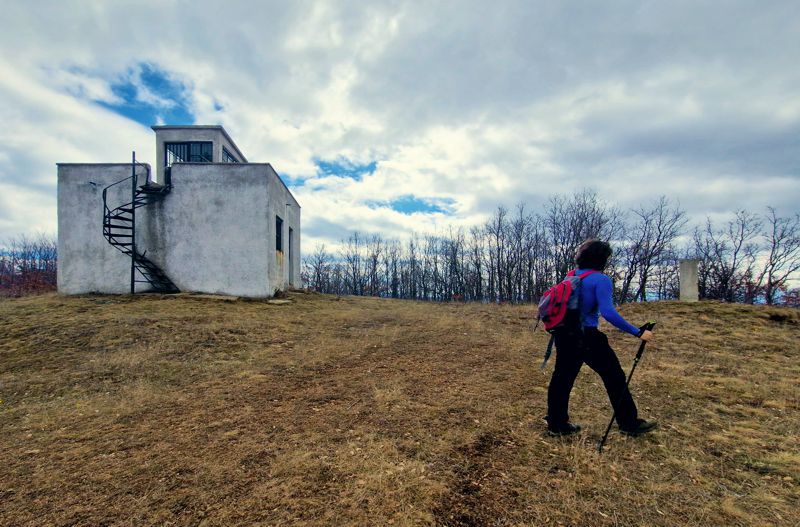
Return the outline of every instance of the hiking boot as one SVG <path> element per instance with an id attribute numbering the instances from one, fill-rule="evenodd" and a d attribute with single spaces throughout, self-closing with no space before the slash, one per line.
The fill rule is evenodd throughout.
<path id="1" fill-rule="evenodd" d="M 548 435 L 556 437 L 566 436 L 576 434 L 581 431 L 581 426 L 570 423 L 566 423 L 559 426 L 548 426 L 547 431 L 548 431 Z"/>
<path id="2" fill-rule="evenodd" d="M 657 428 L 659 424 L 655 421 L 647 421 L 642 419 L 638 419 L 635 427 L 629 428 L 625 428 L 619 427 L 622 434 L 630 436 L 635 437 L 645 434 Z"/>

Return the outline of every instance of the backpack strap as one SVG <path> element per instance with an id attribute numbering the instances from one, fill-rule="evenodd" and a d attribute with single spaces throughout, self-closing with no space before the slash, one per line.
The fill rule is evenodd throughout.
<path id="1" fill-rule="evenodd" d="M 581 279 L 582 279 L 592 274 L 598 273 L 600 271 L 594 270 L 587 270 L 587 271 L 577 276 Z M 577 270 L 573 269 L 568 272 L 566 276 L 569 277 L 575 276 Z"/>
<path id="2" fill-rule="evenodd" d="M 590 269 L 582 273 L 578 276 L 581 281 L 588 276 L 597 273 L 599 273 L 599 271 Z M 579 307 L 581 328 L 583 331 L 584 323 L 584 317 L 580 307 L 580 303 L 581 299 L 579 297 Z M 573 272 L 573 276 L 575 274 L 574 270 Z"/>
<path id="3" fill-rule="evenodd" d="M 551 334 L 551 335 L 545 354 L 543 362 L 540 368 L 540 369 L 544 370 L 549 359 L 552 353 L 553 346 L 554 344 L 554 340 L 555 336 Z"/>

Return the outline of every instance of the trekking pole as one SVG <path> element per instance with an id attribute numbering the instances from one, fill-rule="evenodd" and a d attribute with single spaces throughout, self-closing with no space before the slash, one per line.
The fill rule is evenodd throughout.
<path id="1" fill-rule="evenodd" d="M 642 340 L 634 360 L 632 368 L 627 378 L 625 386 L 625 391 L 628 391 L 630 380 L 644 352 L 647 341 Z M 616 415 L 616 408 L 621 402 L 626 392 L 623 392 L 616 405 L 614 405 L 612 417 L 598 446 L 598 453 L 602 453 L 603 446 L 613 425 Z M 655 325 L 655 322 L 648 322 L 639 329 L 646 331 L 652 331 Z"/>

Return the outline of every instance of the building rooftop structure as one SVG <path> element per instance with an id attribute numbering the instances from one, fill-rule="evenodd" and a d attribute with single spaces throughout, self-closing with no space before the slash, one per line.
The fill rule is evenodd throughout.
<path id="1" fill-rule="evenodd" d="M 138 162 L 134 155 L 131 163 L 84 164 L 58 164 L 59 266 L 58 271 L 59 291 L 68 294 L 93 292 L 110 293 L 149 291 L 193 291 L 257 297 L 271 296 L 276 290 L 300 285 L 300 205 L 270 164 L 250 162 L 221 125 L 161 125 L 151 127 L 156 135 L 156 174 L 151 175 L 150 165 Z M 103 210 L 102 226 L 97 220 Z"/>
<path id="2" fill-rule="evenodd" d="M 156 150 L 157 168 L 156 181 L 163 182 L 163 168 L 171 167 L 174 162 L 187 162 L 248 163 L 247 159 L 224 128 L 219 125 L 157 125 L 150 128 L 156 132 Z"/>

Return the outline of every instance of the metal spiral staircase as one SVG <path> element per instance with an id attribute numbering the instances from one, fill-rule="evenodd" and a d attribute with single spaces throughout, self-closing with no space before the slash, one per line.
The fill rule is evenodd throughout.
<path id="1" fill-rule="evenodd" d="M 131 257 L 130 286 L 131 294 L 135 293 L 136 283 L 148 283 L 155 292 L 168 293 L 178 293 L 179 289 L 158 266 L 146 257 L 146 250 L 143 254 L 137 251 L 135 239 L 136 227 L 136 210 L 146 205 L 163 200 L 172 187 L 168 168 L 165 177 L 165 184 L 161 185 L 152 181 L 149 166 L 137 162 L 133 152 L 131 175 L 104 188 L 102 193 L 104 210 L 103 223 L 103 234 L 108 243 L 124 254 Z M 110 188 L 129 182 L 131 189 L 131 200 L 112 209 L 108 206 L 107 193 Z M 137 166 L 145 169 L 145 184 L 138 185 Z"/>

